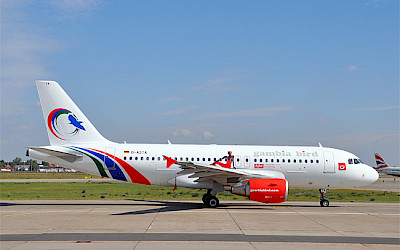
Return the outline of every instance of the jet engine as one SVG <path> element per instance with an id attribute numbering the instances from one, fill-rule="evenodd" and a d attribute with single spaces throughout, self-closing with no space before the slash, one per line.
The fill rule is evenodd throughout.
<path id="1" fill-rule="evenodd" d="M 230 187 L 233 194 L 237 194 L 243 196 L 247 196 L 251 200 L 252 200 L 264 203 L 280 203 L 285 201 L 287 197 L 288 191 L 288 182 L 284 179 L 277 178 L 279 179 L 249 179 L 244 181 L 238 185 Z"/>

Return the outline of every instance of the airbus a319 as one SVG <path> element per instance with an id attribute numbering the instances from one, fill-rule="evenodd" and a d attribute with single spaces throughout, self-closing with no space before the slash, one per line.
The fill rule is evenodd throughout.
<path id="1" fill-rule="evenodd" d="M 207 190 L 203 196 L 202 201 L 208 207 L 219 207 L 219 201 L 216 195 L 223 191 L 247 197 L 252 200 L 264 203 L 283 203 L 287 198 L 289 188 L 318 189 L 320 193 L 320 206 L 330 206 L 325 193 L 327 189 L 360 187 L 375 182 L 379 176 L 373 168 L 365 164 L 355 154 L 334 148 L 303 146 L 251 146 L 229 145 L 199 145 L 163 144 L 121 144 L 109 141 L 102 136 L 64 91 L 56 81 L 36 81 L 38 91 L 48 134 L 50 146 L 28 147 L 27 156 L 40 160 L 83 171 L 92 174 L 138 184 L 174 187 L 181 187 Z"/>

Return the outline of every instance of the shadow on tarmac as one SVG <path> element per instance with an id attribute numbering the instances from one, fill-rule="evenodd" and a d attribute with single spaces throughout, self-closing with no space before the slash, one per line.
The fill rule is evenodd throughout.
<path id="1" fill-rule="evenodd" d="M 124 200 L 127 201 L 134 201 L 131 203 L 122 203 L 118 202 L 109 204 L 104 202 L 87 203 L 83 204 L 81 203 L 63 202 L 51 203 L 51 201 L 47 203 L 24 202 L 22 203 L 0 202 L 0 207 L 5 206 L 25 206 L 29 205 L 38 206 L 138 206 L 156 206 L 156 208 L 120 213 L 112 214 L 110 215 L 134 215 L 158 213 L 180 211 L 210 209 L 203 204 L 197 201 L 189 202 L 191 201 L 169 201 L 161 200 L 163 201 L 155 200 Z M 288 208 L 293 207 L 320 207 L 318 203 L 292 204 L 265 204 L 259 203 L 237 202 L 233 203 L 228 201 L 226 202 L 222 201 L 217 209 L 222 209 L 239 210 L 244 209 L 249 210 L 274 210 L 280 207 L 284 207 Z M 336 207 L 335 205 L 330 207 Z"/>

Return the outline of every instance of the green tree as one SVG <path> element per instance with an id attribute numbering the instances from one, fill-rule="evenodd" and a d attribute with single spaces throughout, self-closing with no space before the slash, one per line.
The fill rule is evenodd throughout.
<path id="1" fill-rule="evenodd" d="M 4 160 L 0 160 L 0 167 L 4 167 L 6 164 Z"/>
<path id="2" fill-rule="evenodd" d="M 20 165 L 22 163 L 22 159 L 18 157 L 16 157 L 13 161 L 14 164 L 16 165 Z"/>

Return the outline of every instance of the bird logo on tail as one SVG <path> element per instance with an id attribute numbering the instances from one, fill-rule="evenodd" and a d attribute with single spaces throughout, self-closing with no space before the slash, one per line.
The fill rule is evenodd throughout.
<path id="1" fill-rule="evenodd" d="M 52 134 L 58 138 L 62 140 L 66 140 L 71 137 L 77 135 L 81 130 L 86 131 L 86 130 L 82 124 L 83 122 L 78 120 L 77 116 L 69 110 L 61 108 L 52 110 L 48 117 L 48 126 Z"/>

